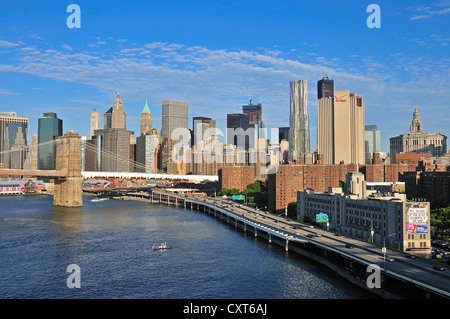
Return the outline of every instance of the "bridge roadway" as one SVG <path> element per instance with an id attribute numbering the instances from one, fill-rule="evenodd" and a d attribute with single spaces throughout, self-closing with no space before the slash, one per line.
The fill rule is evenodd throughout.
<path id="1" fill-rule="evenodd" d="M 308 243 L 327 251 L 331 251 L 363 265 L 378 265 L 385 274 L 404 282 L 408 282 L 425 290 L 446 298 L 450 298 L 450 275 L 447 270 L 443 272 L 431 268 L 436 265 L 435 261 L 418 257 L 414 259 L 409 259 L 405 253 L 391 250 L 387 250 L 386 255 L 394 258 L 394 262 L 385 261 L 380 246 L 367 242 L 343 236 L 339 236 L 332 232 L 310 226 L 287 218 L 283 216 L 278 216 L 261 211 L 245 205 L 240 205 L 233 201 L 220 198 L 210 197 L 201 198 L 194 196 L 170 194 L 154 190 L 153 192 L 158 196 L 163 196 L 163 200 L 169 198 L 176 201 L 181 205 L 187 203 L 200 205 L 220 212 L 268 234 L 279 238 L 286 241 L 286 251 L 288 247 L 288 242 Z M 307 237 L 318 233 L 321 237 Z M 354 248 L 347 248 L 345 244 L 349 244 Z"/>
<path id="2" fill-rule="evenodd" d="M 49 177 L 53 178 L 60 177 L 66 177 L 67 175 L 67 171 L 65 170 L 39 170 L 7 169 L 0 169 L 0 176 L 17 176 L 38 177 Z"/>

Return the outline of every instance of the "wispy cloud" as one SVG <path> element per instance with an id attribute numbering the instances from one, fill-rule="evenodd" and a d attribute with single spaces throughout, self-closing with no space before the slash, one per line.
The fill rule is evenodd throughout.
<path id="1" fill-rule="evenodd" d="M 436 1 L 438 2 L 432 3 L 427 5 L 419 6 L 415 8 L 419 13 L 411 17 L 410 16 L 410 20 L 417 20 L 428 19 L 437 16 L 445 15 L 450 13 L 450 1 Z"/>
<path id="2" fill-rule="evenodd" d="M 243 104 L 248 103 L 247 86 L 255 100 L 263 93 L 263 117 L 267 127 L 279 127 L 289 125 L 289 80 L 308 79 L 310 125 L 313 133 L 316 123 L 315 118 L 317 106 L 316 94 L 316 82 L 325 74 L 332 74 L 337 89 L 348 89 L 362 96 L 366 102 L 366 120 L 370 125 L 383 112 L 391 115 L 382 122 L 387 131 L 395 131 L 392 135 L 402 133 L 396 120 L 399 116 L 408 118 L 411 108 L 417 103 L 421 109 L 421 116 L 426 124 L 426 116 L 439 115 L 443 118 L 448 117 L 448 102 L 446 85 L 450 80 L 448 72 L 450 59 L 417 58 L 408 54 L 392 54 L 384 61 L 369 56 L 355 55 L 345 61 L 333 57 L 329 58 L 308 52 L 285 50 L 281 48 L 259 48 L 251 51 L 243 50 L 213 50 L 203 46 L 191 46 L 174 43 L 157 42 L 137 44 L 117 40 L 108 42 L 108 46 L 91 48 L 68 47 L 65 43 L 51 47 L 38 44 L 13 46 L 14 56 L 8 64 L 0 65 L 0 71 L 16 72 L 59 81 L 87 85 L 112 98 L 106 101 L 95 101 L 85 96 L 69 99 L 71 103 L 79 104 L 88 112 L 92 106 L 102 106 L 106 109 L 111 104 L 118 87 L 130 118 L 140 113 L 141 109 L 128 110 L 129 103 L 143 103 L 147 97 L 150 104 L 159 110 L 163 99 L 179 99 L 189 102 L 191 115 L 205 115 L 213 117 L 219 122 L 225 122 L 227 113 L 240 112 Z M 445 43 L 448 39 L 436 35 L 433 39 L 437 43 Z M 67 107 L 66 113 L 74 112 Z M 159 113 L 152 111 L 157 119 Z M 405 123 L 405 131 L 409 124 Z"/>
<path id="3" fill-rule="evenodd" d="M 21 45 L 23 43 L 19 41 L 18 43 L 11 42 L 4 40 L 0 40 L 0 47 L 3 48 L 13 48 Z"/>
<path id="4" fill-rule="evenodd" d="M 17 95 L 19 94 L 6 89 L 0 89 L 0 95 Z"/>

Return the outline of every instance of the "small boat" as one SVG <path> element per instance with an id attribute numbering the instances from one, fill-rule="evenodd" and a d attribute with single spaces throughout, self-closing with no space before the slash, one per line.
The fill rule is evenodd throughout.
<path id="1" fill-rule="evenodd" d="M 94 198 L 96 199 L 92 199 L 91 202 L 99 202 L 104 201 L 109 199 L 107 198 Z"/>
<path id="2" fill-rule="evenodd" d="M 160 243 L 162 244 L 152 246 L 152 250 L 161 250 L 172 249 L 172 245 L 167 244 L 169 243 L 163 242 L 165 243 Z"/>

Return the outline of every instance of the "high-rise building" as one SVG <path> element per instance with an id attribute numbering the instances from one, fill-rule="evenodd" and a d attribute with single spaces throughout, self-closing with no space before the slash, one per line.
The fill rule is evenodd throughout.
<path id="1" fill-rule="evenodd" d="M 25 138 L 25 145 L 27 145 L 28 133 L 28 118 L 18 117 L 15 112 L 10 112 L 6 113 L 0 113 L 0 167 L 9 168 L 10 164 L 10 153 L 3 153 L 1 152 L 9 151 L 14 144 L 18 133 L 23 135 L 24 140 Z M 19 133 L 19 126 L 21 130 L 21 133 Z"/>
<path id="2" fill-rule="evenodd" d="M 260 102 L 258 104 L 254 104 L 252 103 L 252 99 L 250 99 L 250 101 L 248 105 L 243 105 L 242 108 L 242 112 L 243 114 L 247 114 L 249 117 L 249 125 L 255 129 L 256 134 L 256 138 L 263 138 L 263 134 L 262 129 L 264 127 L 264 123 L 262 120 L 262 106 Z"/>
<path id="3" fill-rule="evenodd" d="M 289 161 L 295 161 L 301 153 L 310 153 L 310 140 L 309 119 L 307 107 L 307 80 L 290 81 L 290 109 L 289 150 Z"/>
<path id="4" fill-rule="evenodd" d="M 159 138 L 156 134 L 146 133 L 138 137 L 137 136 L 136 153 L 136 161 L 146 166 L 144 172 L 149 174 L 153 173 L 157 173 L 157 156 L 160 144 L 159 142 Z"/>
<path id="5" fill-rule="evenodd" d="M 38 118 L 38 144 L 53 141 L 57 137 L 63 135 L 63 120 L 58 118 L 56 113 L 50 112 L 43 114 L 43 118 Z M 56 166 L 56 144 L 52 143 L 48 143 L 46 144 L 38 146 L 38 170 L 54 170 Z"/>
<path id="6" fill-rule="evenodd" d="M 131 163 L 130 162 L 132 150 L 131 143 L 133 132 L 126 130 L 126 116 L 120 96 L 117 94 L 114 104 L 104 115 L 104 129 L 95 130 L 93 139 L 96 139 L 96 146 L 98 150 L 97 156 L 100 158 L 97 164 L 100 171 L 125 172 L 129 172 L 131 169 Z"/>
<path id="7" fill-rule="evenodd" d="M 374 153 L 378 153 L 381 151 L 380 144 L 380 131 L 378 130 L 376 125 L 365 125 L 365 140 L 367 145 L 366 154 L 366 164 L 371 164 L 371 160 Z"/>
<path id="8" fill-rule="evenodd" d="M 248 150 L 250 148 L 254 148 L 255 144 L 255 131 L 254 127 L 250 126 L 249 121 L 249 115 L 242 113 L 233 113 L 231 114 L 227 114 L 227 144 L 236 146 L 240 149 Z"/>
<path id="9" fill-rule="evenodd" d="M 192 139 L 193 145 L 194 145 L 198 147 L 199 146 L 199 142 L 205 140 L 211 140 L 215 135 L 216 137 L 216 122 L 210 118 L 206 117 L 194 117 L 193 120 L 193 141 Z"/>
<path id="10" fill-rule="evenodd" d="M 184 134 L 189 134 L 189 125 L 188 121 L 189 109 L 189 103 L 176 100 L 162 100 L 162 122 L 161 135 L 163 139 L 168 138 L 173 138 L 175 142 L 179 141 L 181 138 L 177 132 L 174 132 L 174 130 L 179 129 L 184 129 L 186 132 L 177 131 Z M 175 133 L 176 136 L 171 136 Z"/>
<path id="11" fill-rule="evenodd" d="M 92 114 L 91 112 L 90 130 L 90 134 L 89 139 L 91 139 L 94 135 L 94 131 L 100 129 L 100 115 L 98 111 L 94 108 Z"/>
<path id="12" fill-rule="evenodd" d="M 289 141 L 289 127 L 279 127 L 279 142 L 280 144 L 282 140 Z"/>
<path id="13" fill-rule="evenodd" d="M 148 106 L 147 99 L 143 110 L 141 114 L 140 123 L 140 135 L 146 134 L 146 133 L 151 131 L 153 122 L 152 121 L 152 114 Z"/>
<path id="14" fill-rule="evenodd" d="M 365 140 L 368 141 L 369 147 L 369 152 L 372 153 L 378 153 L 381 151 L 380 144 L 380 131 L 378 130 L 376 125 L 365 125 Z"/>
<path id="15" fill-rule="evenodd" d="M 115 101 L 112 107 L 105 113 L 104 118 L 104 127 L 107 128 L 118 129 L 122 129 L 126 130 L 126 120 L 127 116 L 124 111 L 123 103 L 122 102 L 119 94 L 117 94 Z"/>
<path id="16" fill-rule="evenodd" d="M 318 100 L 318 153 L 323 155 L 324 164 L 337 164 L 341 162 L 356 164 L 365 164 L 365 148 L 364 129 L 365 125 L 364 116 L 364 99 L 355 93 L 350 93 L 349 90 L 334 91 L 334 98 L 324 97 Z"/>
<path id="17" fill-rule="evenodd" d="M 435 133 L 424 133 L 417 109 L 417 104 L 415 108 L 409 134 L 404 134 L 390 138 L 390 155 L 391 163 L 396 163 L 396 154 L 409 152 L 424 153 L 430 153 L 434 156 L 440 156 L 445 154 L 447 150 L 447 136 Z"/>
<path id="18" fill-rule="evenodd" d="M 334 95 L 334 82 L 333 80 L 328 78 L 328 76 L 326 76 L 322 78 L 322 79 L 318 81 L 317 85 L 317 89 L 318 99 L 324 98 L 332 98 Z"/>

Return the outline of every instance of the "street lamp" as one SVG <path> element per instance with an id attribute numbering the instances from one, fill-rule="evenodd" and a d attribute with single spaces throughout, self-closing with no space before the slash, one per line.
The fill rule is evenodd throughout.
<path id="1" fill-rule="evenodd" d="M 383 239 L 383 246 L 382 250 L 383 254 L 383 260 L 384 264 L 383 268 L 385 269 L 386 253 L 386 248 L 385 244 L 386 238 L 388 238 L 397 234 L 395 233 L 392 234 L 387 236 L 386 235 Z"/>

